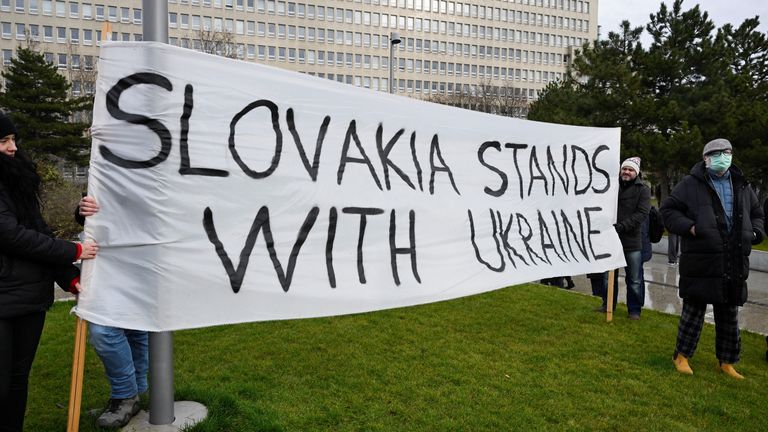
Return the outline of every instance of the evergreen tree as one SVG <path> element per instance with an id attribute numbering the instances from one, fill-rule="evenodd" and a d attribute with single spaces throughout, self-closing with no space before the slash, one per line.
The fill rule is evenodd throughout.
<path id="1" fill-rule="evenodd" d="M 528 117 L 533 120 L 554 121 L 571 124 L 622 128 L 622 157 L 637 155 L 642 156 L 644 171 L 654 173 L 662 187 L 662 195 L 701 158 L 701 149 L 707 141 L 720 137 L 729 139 L 734 146 L 736 162 L 762 191 L 768 190 L 768 153 L 765 148 L 768 137 L 768 42 L 765 34 L 756 30 L 759 24 L 757 17 L 745 20 L 737 29 L 728 24 L 717 30 L 706 12 L 697 6 L 683 11 L 683 0 L 675 0 L 671 8 L 662 3 L 657 13 L 652 14 L 644 28 L 653 39 L 647 50 L 638 42 L 644 27 L 633 28 L 626 20 L 617 33 L 611 32 L 607 39 L 585 46 L 574 60 L 566 80 L 548 86 L 531 108 Z"/>
<path id="2" fill-rule="evenodd" d="M 37 160 L 47 159 L 50 154 L 78 163 L 85 163 L 88 157 L 89 141 L 85 134 L 88 125 L 72 121 L 73 114 L 90 108 L 90 98 L 68 98 L 69 84 L 65 78 L 57 72 L 56 66 L 48 63 L 42 54 L 27 48 L 19 48 L 9 67 L 2 74 L 6 82 L 5 92 L 0 93 L 0 106 L 14 121 L 19 132 L 19 144 Z"/>

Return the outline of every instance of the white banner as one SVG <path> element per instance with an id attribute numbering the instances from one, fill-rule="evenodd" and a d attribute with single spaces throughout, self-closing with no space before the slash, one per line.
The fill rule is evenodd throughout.
<path id="1" fill-rule="evenodd" d="M 107 43 L 101 50 L 94 115 L 89 188 L 102 210 L 86 222 L 86 235 L 98 241 L 102 249 L 97 259 L 85 263 L 77 314 L 90 322 L 127 328 L 162 331 L 231 323 L 338 315 L 427 303 L 480 293 L 541 278 L 601 271 L 625 265 L 620 243 L 613 228 L 618 184 L 620 130 L 564 126 L 500 117 L 372 91 L 288 71 L 221 58 L 156 43 Z"/>

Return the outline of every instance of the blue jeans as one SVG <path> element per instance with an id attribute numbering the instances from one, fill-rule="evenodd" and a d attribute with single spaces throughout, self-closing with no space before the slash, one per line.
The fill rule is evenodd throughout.
<path id="1" fill-rule="evenodd" d="M 99 325 L 89 322 L 90 342 L 103 364 L 111 389 L 111 398 L 118 399 L 125 399 L 147 391 L 148 387 L 147 381 L 148 363 L 148 333 L 144 331 L 139 331 Z"/>
<path id="2" fill-rule="evenodd" d="M 624 251 L 627 266 L 625 268 L 625 277 L 627 288 L 627 304 L 629 314 L 635 314 L 639 315 L 644 304 L 645 289 L 642 268 L 642 251 Z M 618 296 L 618 271 L 616 271 L 614 281 L 613 309 L 615 312 Z M 607 289 L 602 293 L 603 305 L 605 307 L 607 303 Z"/>

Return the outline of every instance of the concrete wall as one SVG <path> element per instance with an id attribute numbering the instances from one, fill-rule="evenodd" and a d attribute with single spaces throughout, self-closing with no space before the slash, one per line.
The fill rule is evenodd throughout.
<path id="1" fill-rule="evenodd" d="M 750 256 L 750 269 L 763 272 L 768 272 L 768 253 L 761 251 L 753 250 Z M 665 236 L 657 243 L 652 245 L 653 252 L 657 254 L 667 255 L 667 237 Z"/>

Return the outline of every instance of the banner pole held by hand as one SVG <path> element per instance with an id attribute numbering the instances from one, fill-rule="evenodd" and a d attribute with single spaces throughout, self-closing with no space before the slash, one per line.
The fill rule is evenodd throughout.
<path id="1" fill-rule="evenodd" d="M 67 432 L 78 432 L 81 407 L 82 391 L 84 368 L 85 352 L 87 328 L 86 321 L 78 317 L 77 319 L 74 346 L 70 394 L 68 416 Z"/>
<path id="2" fill-rule="evenodd" d="M 613 304 L 614 290 L 615 288 L 614 283 L 614 274 L 616 270 L 610 270 L 608 273 L 607 296 L 606 303 L 606 322 L 612 322 L 613 316 Z"/>

